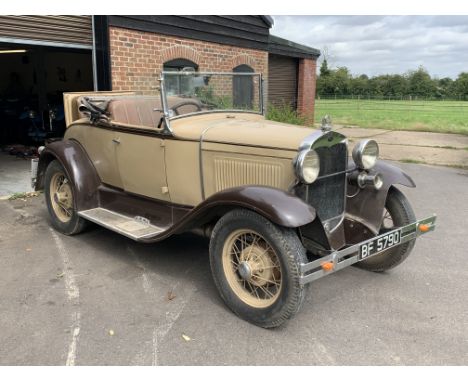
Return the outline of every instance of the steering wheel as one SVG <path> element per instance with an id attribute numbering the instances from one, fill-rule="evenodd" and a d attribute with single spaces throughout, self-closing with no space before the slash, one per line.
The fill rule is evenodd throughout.
<path id="1" fill-rule="evenodd" d="M 202 111 L 202 108 L 199 102 L 192 100 L 184 100 L 172 106 L 170 109 L 174 111 L 175 115 L 179 116 L 179 113 L 177 109 L 183 106 L 190 105 L 192 105 L 196 107 L 197 109 L 197 111 Z"/>

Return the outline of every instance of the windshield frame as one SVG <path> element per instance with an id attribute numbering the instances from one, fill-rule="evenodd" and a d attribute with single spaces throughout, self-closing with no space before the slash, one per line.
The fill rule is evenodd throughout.
<path id="1" fill-rule="evenodd" d="M 264 106 L 263 77 L 261 73 L 253 72 L 255 73 L 239 72 L 200 72 L 186 71 L 188 72 L 181 71 L 177 72 L 171 71 L 162 71 L 160 77 L 160 91 L 162 110 L 166 127 L 171 133 L 170 121 L 187 117 L 206 114 L 223 113 L 243 113 L 264 115 L 265 110 Z M 173 76 L 180 75 L 178 76 L 209 75 L 242 76 L 246 76 L 257 77 L 259 80 L 258 92 L 259 102 L 259 111 L 240 109 L 218 109 L 201 111 L 172 116 L 170 114 L 167 100 L 167 96 L 165 86 L 165 75 Z"/>

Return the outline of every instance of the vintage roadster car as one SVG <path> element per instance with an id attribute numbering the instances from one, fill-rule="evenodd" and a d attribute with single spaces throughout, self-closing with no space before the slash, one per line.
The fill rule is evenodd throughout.
<path id="1" fill-rule="evenodd" d="M 140 242 L 152 243 L 188 231 L 201 233 L 210 238 L 209 255 L 214 282 L 224 302 L 240 317 L 262 327 L 276 327 L 294 315 L 301 307 L 308 283 L 353 264 L 367 270 L 381 272 L 400 264 L 410 253 L 417 237 L 435 228 L 435 216 L 417 220 L 408 200 L 395 185 L 415 187 L 413 180 L 399 168 L 378 160 L 379 148 L 374 140 L 364 140 L 356 144 L 349 158 L 347 137 L 331 129 L 327 119 L 320 130 L 268 121 L 264 117 L 262 75 L 254 73 L 205 73 L 182 71 L 161 73 L 159 95 L 141 95 L 130 92 L 105 92 L 69 93 L 64 95 L 67 129 L 63 139 L 49 144 L 42 150 L 33 182 L 37 191 L 43 189 L 53 228 L 67 235 L 78 234 L 91 221 Z"/>

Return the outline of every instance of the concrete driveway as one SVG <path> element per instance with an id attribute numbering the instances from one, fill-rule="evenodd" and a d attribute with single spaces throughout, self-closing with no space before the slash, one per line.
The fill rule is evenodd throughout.
<path id="1" fill-rule="evenodd" d="M 403 265 L 388 273 L 376 274 L 351 267 L 310 284 L 308 296 L 301 312 L 285 326 L 274 330 L 261 329 L 239 319 L 226 308 L 218 296 L 210 275 L 207 241 L 190 235 L 179 236 L 155 245 L 142 245 L 98 227 L 78 236 L 66 237 L 50 229 L 43 197 L 0 202 L 0 256 L 2 271 L 0 278 L 0 363 L 4 365 L 115 365 L 433 365 L 466 365 L 468 342 L 468 271 L 467 261 L 468 171 L 411 164 L 397 164 L 414 177 L 418 189 L 405 189 L 419 218 L 434 212 L 438 215 L 438 229 L 419 240 L 413 253 Z"/>

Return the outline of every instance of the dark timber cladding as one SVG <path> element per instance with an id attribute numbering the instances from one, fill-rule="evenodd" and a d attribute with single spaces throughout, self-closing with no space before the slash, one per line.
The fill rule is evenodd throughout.
<path id="1" fill-rule="evenodd" d="M 292 108 L 296 108 L 297 102 L 297 86 L 298 64 L 298 59 L 294 58 L 270 54 L 268 62 L 268 102 L 276 106 L 291 106 Z"/>
<path id="2" fill-rule="evenodd" d="M 127 15 L 123 16 L 109 16 L 109 25 L 112 26 L 181 37 L 206 41 L 229 45 L 262 50 L 267 50 L 269 41 L 269 29 L 272 24 L 272 20 L 266 16 L 205 16 L 201 15 L 189 16 L 156 16 L 150 15 L 140 16 Z"/>
<path id="3" fill-rule="evenodd" d="M 12 42 L 27 43 L 45 45 L 61 45 L 82 48 L 92 49 L 92 21 L 91 16 L 0 16 L 0 42 Z"/>
<path id="4" fill-rule="evenodd" d="M 320 55 L 320 50 L 313 48 L 290 41 L 270 34 L 269 38 L 269 42 L 268 51 L 273 54 L 292 57 L 298 58 L 317 59 Z"/>

